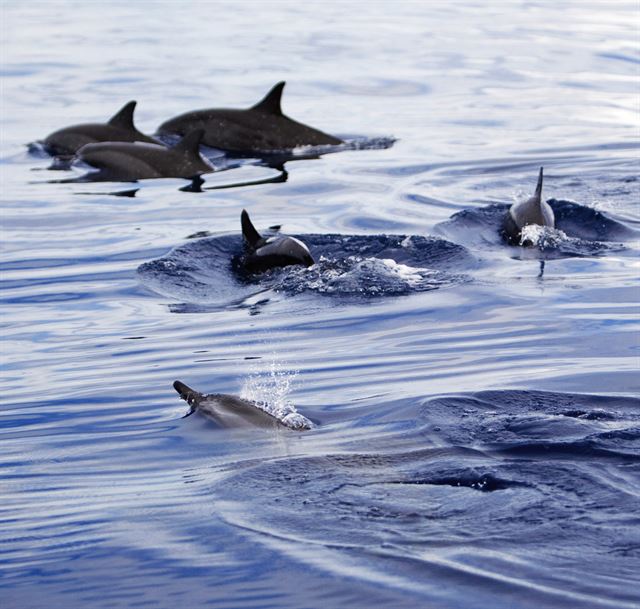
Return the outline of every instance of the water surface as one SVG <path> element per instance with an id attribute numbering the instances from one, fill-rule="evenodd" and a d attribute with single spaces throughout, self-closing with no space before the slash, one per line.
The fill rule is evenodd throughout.
<path id="1" fill-rule="evenodd" d="M 640 602 L 640 402 L 638 395 L 639 78 L 638 7 L 631 2 L 545 2 L 344 4 L 264 3 L 4 3 L 2 7 L 2 395 L 0 476 L 0 596 L 3 607 L 326 607 L 637 607 Z M 26 145 L 67 124 L 105 120 L 130 99 L 138 100 L 137 125 L 147 134 L 173 115 L 197 108 L 251 106 L 278 80 L 287 80 L 282 106 L 289 116 L 346 139 L 385 144 L 289 161 L 280 170 L 252 160 L 217 157 L 219 172 L 207 176 L 200 192 L 190 192 L 183 180 L 153 180 L 135 184 L 50 184 L 74 172 L 48 170 L 50 159 L 28 153 Z M 318 426 L 309 432 L 219 429 L 188 411 L 171 386 L 177 378 L 198 390 L 292 403 Z M 234 276 L 224 253 L 239 246 L 239 215 L 245 207 L 261 230 L 277 224 L 282 232 L 306 238 L 324 261 L 309 269 L 290 269 L 244 282 Z M 498 237 L 500 217 L 509 204 L 533 191 L 539 166 L 545 167 L 544 197 L 555 200 L 565 235 L 541 248 L 507 248 Z"/>

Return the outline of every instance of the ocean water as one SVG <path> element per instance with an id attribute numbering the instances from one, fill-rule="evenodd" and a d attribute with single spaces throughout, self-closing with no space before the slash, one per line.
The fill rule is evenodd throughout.
<path id="1" fill-rule="evenodd" d="M 1 2 L 2 361 L 0 428 L 0 605 L 6 609 L 151 607 L 328 608 L 385 606 L 451 608 L 636 607 L 640 605 L 640 442 L 638 266 L 640 223 L 640 10 L 636 2 L 466 2 Z M 197 188 L 175 179 L 119 183 L 53 183 L 82 173 L 82 169 L 50 170 L 51 159 L 26 147 L 64 125 L 105 120 L 130 99 L 137 99 L 136 125 L 151 134 L 162 121 L 193 108 L 250 106 L 280 80 L 287 80 L 282 107 L 290 116 L 350 142 L 338 151 L 301 151 L 283 165 L 206 151 L 218 169 Z M 177 378 L 203 393 L 232 393 L 298 412 L 314 422 L 312 431 L 220 427 L 189 411 L 171 386 Z M 318 264 L 243 278 L 234 271 L 232 259 L 241 252 L 240 210 L 247 209 L 260 231 L 274 226 L 307 242 Z M 500 221 L 510 203 L 532 194 L 540 166 L 545 170 L 544 196 L 556 210 L 557 230 L 533 231 L 534 248 L 508 247 L 499 238 Z"/>

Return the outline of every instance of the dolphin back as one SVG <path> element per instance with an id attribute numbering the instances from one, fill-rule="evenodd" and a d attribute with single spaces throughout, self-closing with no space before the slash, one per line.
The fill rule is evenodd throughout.
<path id="1" fill-rule="evenodd" d="M 505 217 L 503 227 L 503 232 L 508 242 L 515 245 L 519 245 L 521 230 L 528 225 L 536 225 L 554 228 L 555 222 L 553 211 L 547 202 L 542 199 L 543 175 L 543 166 L 539 171 L 538 180 L 534 194 L 527 200 L 518 202 L 511 206 Z"/>
<path id="2" fill-rule="evenodd" d="M 224 394 L 201 394 L 180 381 L 175 381 L 173 385 L 179 396 L 190 404 L 191 410 L 186 416 L 196 411 L 217 423 L 220 427 L 229 428 L 257 427 L 272 429 L 285 428 L 300 431 L 310 430 L 315 426 L 311 421 L 296 411 L 286 413 L 281 417 L 277 417 L 266 410 L 264 405 L 234 395 Z"/>
<path id="3" fill-rule="evenodd" d="M 50 154 L 57 156 L 76 154 L 82 146 L 91 143 L 112 141 L 117 142 L 139 142 L 159 144 L 160 142 L 138 131 L 133 122 L 133 115 L 137 102 L 132 100 L 125 105 L 105 123 L 91 123 L 74 125 L 63 128 L 48 135 L 43 141 L 44 148 Z"/>
<path id="4" fill-rule="evenodd" d="M 191 407 L 190 414 L 196 411 L 217 423 L 220 427 L 229 428 L 256 427 L 269 428 L 286 427 L 278 419 L 260 408 L 254 403 L 234 395 L 222 394 L 210 394 L 204 395 L 194 390 L 180 381 L 175 381 L 173 385 L 179 394 Z"/>
<path id="5" fill-rule="evenodd" d="M 187 112 L 163 122 L 158 128 L 158 133 L 186 135 L 193 129 L 202 127 L 205 131 L 202 143 L 207 146 L 242 154 L 269 153 L 291 150 L 300 146 L 337 145 L 344 143 L 340 139 L 309 126 L 295 121 L 283 114 L 281 104 L 285 82 L 278 82 L 261 101 L 246 109 L 212 108 Z"/>

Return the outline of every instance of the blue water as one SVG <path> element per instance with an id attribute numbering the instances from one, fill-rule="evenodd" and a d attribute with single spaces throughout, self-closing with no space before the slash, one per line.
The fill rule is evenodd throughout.
<path id="1" fill-rule="evenodd" d="M 0 605 L 9 609 L 149 607 L 436 607 L 441 608 L 638 607 L 640 603 L 640 432 L 638 298 L 640 155 L 638 5 L 633 2 L 546 2 L 248 3 L 74 3 L 2 2 L 2 212 L 2 416 L 0 420 Z M 216 172 L 194 193 L 183 180 L 153 180 L 134 184 L 49 184 L 82 171 L 49 171 L 51 160 L 25 147 L 66 124 L 105 120 L 130 99 L 137 99 L 136 123 L 147 134 L 169 117 L 198 107 L 249 107 L 279 80 L 286 80 L 283 110 L 296 119 L 365 146 L 285 163 L 286 175 L 254 159 L 218 159 Z M 293 405 L 317 425 L 312 431 L 221 429 L 189 411 L 171 386 L 176 378 L 203 392 L 222 392 Z M 227 254 L 239 251 L 239 215 L 245 207 L 260 230 L 274 225 L 307 241 L 319 264 L 250 278 L 235 275 Z M 533 191 L 539 166 L 545 167 L 544 197 L 552 199 L 561 233 L 543 235 L 538 248 L 506 247 L 497 234 L 506 206 Z"/>

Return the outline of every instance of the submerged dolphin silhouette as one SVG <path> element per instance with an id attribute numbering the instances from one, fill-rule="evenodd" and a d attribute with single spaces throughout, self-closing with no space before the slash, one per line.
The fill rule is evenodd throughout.
<path id="1" fill-rule="evenodd" d="M 503 232 L 508 242 L 519 246 L 521 238 L 521 232 L 524 227 L 528 225 L 538 225 L 554 228 L 555 222 L 554 214 L 552 209 L 547 202 L 542 200 L 543 169 L 541 166 L 535 192 L 533 196 L 526 200 L 513 204 L 508 211 L 504 219 Z"/>
<path id="2" fill-rule="evenodd" d="M 314 426 L 308 419 L 296 413 L 296 417 L 281 420 L 262 409 L 254 402 L 233 395 L 223 394 L 213 394 L 205 395 L 195 391 L 180 381 L 175 381 L 173 385 L 178 394 L 191 406 L 190 412 L 185 417 L 197 411 L 223 427 L 241 427 L 252 426 L 272 428 L 287 428 L 301 431 L 310 429 Z"/>
<path id="3" fill-rule="evenodd" d="M 248 109 L 210 109 L 188 112 L 164 122 L 158 129 L 158 134 L 177 134 L 182 135 L 195 128 L 202 128 L 206 131 L 202 142 L 207 146 L 239 153 L 269 153 L 288 150 L 301 146 L 336 145 L 343 143 L 340 139 L 293 120 L 284 115 L 281 108 L 281 95 L 286 82 L 279 82 L 271 90 L 264 99 Z"/>
<path id="4" fill-rule="evenodd" d="M 262 237 L 255 228 L 251 221 L 247 212 L 243 210 L 241 216 L 242 231 L 247 251 L 241 260 L 243 267 L 251 272 L 259 272 L 272 268 L 293 265 L 301 265 L 310 266 L 314 264 L 314 260 L 307 246 L 300 240 L 290 236 L 278 235 L 267 238 Z"/>
<path id="5" fill-rule="evenodd" d="M 87 144 L 78 151 L 78 158 L 101 171 L 89 175 L 90 179 L 98 181 L 136 181 L 140 179 L 169 177 L 180 178 L 190 178 L 214 171 L 213 167 L 199 155 L 199 146 L 203 133 L 200 128 L 191 132 L 170 148 L 160 144 L 117 142 L 110 142 Z"/>
<path id="6" fill-rule="evenodd" d="M 131 101 L 126 104 L 106 123 L 91 123 L 74 125 L 61 129 L 50 134 L 42 142 L 44 149 L 53 156 L 72 156 L 83 146 L 90 143 L 110 141 L 115 142 L 142 142 L 158 144 L 158 141 L 138 131 L 134 126 L 133 117 L 136 101 Z"/>

